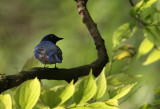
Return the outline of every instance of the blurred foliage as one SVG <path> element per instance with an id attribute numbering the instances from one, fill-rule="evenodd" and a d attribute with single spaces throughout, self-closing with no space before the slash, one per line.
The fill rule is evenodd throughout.
<path id="1" fill-rule="evenodd" d="M 49 109 L 47 108 L 54 109 L 86 109 L 114 109 L 118 109 L 119 103 L 118 104 L 119 99 L 125 96 L 132 89 L 135 84 L 129 84 L 125 86 L 120 87 L 115 90 L 114 88 L 108 90 L 116 92 L 113 94 L 114 93 L 109 94 L 110 98 L 108 99 L 100 100 L 104 95 L 105 97 L 105 92 L 107 92 L 107 84 L 105 74 L 105 70 L 103 70 L 99 76 L 95 79 L 94 78 L 92 74 L 92 69 L 89 74 L 90 75 L 79 78 L 79 79 L 74 86 L 73 81 L 74 83 L 73 79 L 69 84 L 56 86 L 51 88 L 47 90 L 42 90 L 41 95 L 40 93 L 41 89 L 39 80 L 37 78 L 30 80 L 26 81 L 19 86 L 18 86 L 14 92 L 14 96 L 12 98 L 14 103 L 13 105 L 13 109 Z M 11 98 L 9 94 L 1 94 L 0 97 L 0 103 L 3 103 L 3 109 L 12 109 L 12 103 Z"/>
<path id="2" fill-rule="evenodd" d="M 159 109 L 160 107 L 160 87 L 154 90 L 154 98 L 152 104 L 147 103 L 149 104 L 145 104 L 138 108 L 141 109 Z"/>
<path id="3" fill-rule="evenodd" d="M 105 101 L 111 94 L 114 96 L 119 88 L 123 91 L 123 86 L 127 86 L 124 89 L 128 87 L 132 87 L 133 83 L 138 82 L 138 83 L 127 96 L 119 100 L 119 107 L 122 109 L 138 109 L 140 106 L 145 107 L 150 106 L 155 101 L 153 90 L 160 86 L 159 76 L 160 77 L 159 69 L 160 63 L 159 51 L 160 49 L 160 0 L 133 0 L 135 7 L 130 6 L 129 0 L 88 0 L 87 7 L 93 19 L 97 24 L 100 32 L 105 41 L 107 50 L 110 60 L 109 64 L 107 64 L 105 73 L 107 81 L 107 91 L 104 92 L 103 88 L 99 86 L 99 92 L 95 91 L 95 98 L 98 99 L 104 93 L 103 97 L 99 100 Z M 65 1 L 67 0 L 29 0 L 25 1 L 15 0 L 14 1 L 8 0 L 0 0 L 0 62 L 1 60 L 0 69 L 0 73 L 7 74 L 13 74 L 22 70 L 26 70 L 35 67 L 44 66 L 42 64 L 33 58 L 33 49 L 46 34 L 53 33 L 60 37 L 64 37 L 63 41 L 58 42 L 58 46 L 63 50 L 63 63 L 56 66 L 66 68 L 75 67 L 81 65 L 88 64 L 97 58 L 97 53 L 92 39 L 88 31 L 82 22 L 77 10 L 76 4 L 74 0 Z M 64 81 L 49 80 L 42 80 L 42 89 L 47 91 L 54 87 L 64 88 L 68 84 Z M 110 99 L 110 101 L 106 101 L 105 104 L 117 106 L 117 101 L 114 99 Z M 77 97 L 77 102 L 86 101 L 91 98 L 92 92 L 89 98 Z M 88 107 L 96 106 L 99 105 L 104 106 L 104 102 L 99 102 L 97 103 L 88 104 Z M 41 108 L 48 109 L 44 104 L 38 103 L 43 101 L 38 101 L 37 109 Z M 102 82 L 97 79 L 96 83 L 100 85 L 105 83 L 104 77 Z M 4 93 L 9 93 L 13 96 L 13 90 L 9 90 Z M 0 101 L 1 107 L 5 107 L 5 103 L 1 102 Z M 6 95 L 5 96 L 10 102 L 10 97 Z M 54 67 L 54 65 L 49 65 L 49 67 Z M 80 84 L 82 86 L 88 82 Z M 63 107 L 57 107 L 57 109 L 61 108 L 63 109 Z M 46 93 L 44 91 L 41 96 Z M 50 94 L 49 92 L 44 98 Z M 151 104 L 145 104 L 150 102 Z"/>

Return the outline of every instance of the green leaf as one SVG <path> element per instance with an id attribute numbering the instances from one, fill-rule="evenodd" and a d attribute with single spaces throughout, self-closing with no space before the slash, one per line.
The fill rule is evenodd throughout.
<path id="1" fill-rule="evenodd" d="M 139 1 L 132 9 L 131 7 L 130 14 L 131 16 L 135 18 L 136 18 L 137 14 L 137 13 L 142 5 L 143 5 L 144 1 L 143 0 Z"/>
<path id="2" fill-rule="evenodd" d="M 145 104 L 143 105 L 138 109 L 154 109 L 151 104 Z"/>
<path id="3" fill-rule="evenodd" d="M 134 23 L 127 23 L 122 25 L 114 32 L 113 37 L 113 43 L 115 48 L 118 44 L 119 46 L 119 43 L 125 39 L 129 38 L 134 35 L 135 31 L 136 33 L 136 28 Z"/>
<path id="4" fill-rule="evenodd" d="M 67 109 L 65 107 L 59 106 L 54 108 L 52 109 Z"/>
<path id="5" fill-rule="evenodd" d="M 147 65 L 157 61 L 160 60 L 160 50 L 154 49 L 149 55 L 146 60 L 143 64 L 143 65 Z"/>
<path id="6" fill-rule="evenodd" d="M 143 27 L 144 36 L 145 36 L 153 43 L 158 46 L 160 46 L 160 36 L 159 38 L 160 34 L 160 27 L 154 26 L 147 26 Z"/>
<path id="7" fill-rule="evenodd" d="M 140 14 L 140 15 L 143 20 L 148 17 L 148 19 L 150 15 L 151 17 L 151 13 L 153 16 L 153 12 L 154 13 L 156 8 L 154 8 L 156 7 L 152 5 L 156 3 L 155 2 L 158 0 L 142 0 L 134 6 L 130 11 L 130 15 L 136 19 L 137 19 L 137 15 Z M 139 17 L 138 21 L 140 19 Z"/>
<path id="8" fill-rule="evenodd" d="M 140 7 L 140 11 L 145 10 L 143 9 L 150 8 L 155 2 L 156 4 L 157 0 L 145 0 L 147 1 L 144 0 L 143 6 Z"/>
<path id="9" fill-rule="evenodd" d="M 55 107 L 62 104 L 70 98 L 74 93 L 74 88 L 75 90 L 73 83 L 73 81 L 71 81 L 71 83 L 65 86 L 64 85 L 58 86 L 55 87 L 50 89 L 51 90 L 46 90 L 42 91 L 41 95 L 40 99 L 41 98 L 43 102 L 51 108 Z"/>
<path id="10" fill-rule="evenodd" d="M 32 57 L 28 59 L 24 65 L 22 70 L 25 71 L 23 70 L 27 70 L 38 65 L 39 63 L 39 61 L 38 60 L 33 57 L 35 56 L 32 56 Z"/>
<path id="11" fill-rule="evenodd" d="M 48 90 L 44 90 L 41 92 L 41 96 L 40 97 L 44 104 L 50 107 L 51 108 L 55 107 L 62 101 L 59 99 L 60 93 L 57 92 L 59 91 Z"/>
<path id="12" fill-rule="evenodd" d="M 121 60 L 125 58 L 130 57 L 132 56 L 131 52 L 127 51 L 124 51 L 122 52 L 115 57 L 114 58 L 114 59 L 119 60 Z"/>
<path id="13" fill-rule="evenodd" d="M 129 50 L 133 50 L 134 52 L 135 48 L 131 45 L 127 44 L 125 45 L 124 45 L 118 48 L 117 50 L 122 50 L 126 51 Z"/>
<path id="14" fill-rule="evenodd" d="M 158 0 L 158 2 L 156 6 L 157 10 L 160 11 L 160 0 Z"/>
<path id="15" fill-rule="evenodd" d="M 104 67 L 100 75 L 96 78 L 97 90 L 95 97 L 97 99 L 101 98 L 105 93 L 106 91 L 107 86 L 106 81 L 107 83 L 105 76 L 105 67 Z"/>
<path id="16" fill-rule="evenodd" d="M 160 105 L 160 99 L 156 99 L 155 101 L 154 99 L 154 105 Z"/>
<path id="17" fill-rule="evenodd" d="M 106 90 L 106 91 L 102 97 L 95 101 L 105 101 L 108 100 L 110 98 L 110 92 L 109 92 Z M 107 86 L 108 87 L 108 86 Z M 108 89 L 108 88 L 107 89 Z M 93 100 L 94 100 L 94 99 Z"/>
<path id="18" fill-rule="evenodd" d="M 78 107 L 70 108 L 67 109 L 92 109 L 92 108 L 84 106 L 79 106 Z"/>
<path id="19" fill-rule="evenodd" d="M 44 89 L 48 89 L 48 90 L 56 86 L 65 85 L 67 85 L 69 83 L 63 80 L 49 80 L 49 81 L 46 79 L 44 79 L 42 80 L 41 81 Z"/>
<path id="20" fill-rule="evenodd" d="M 150 50 L 151 52 L 151 50 L 154 46 L 152 42 L 150 42 L 146 37 L 141 43 L 139 49 L 138 48 L 138 53 L 137 57 L 139 58 L 141 56 L 147 54 Z"/>
<path id="21" fill-rule="evenodd" d="M 118 100 L 116 99 L 110 99 L 105 102 L 105 103 L 112 106 L 118 106 Z"/>
<path id="22" fill-rule="evenodd" d="M 33 109 L 51 109 L 49 107 L 39 103 L 37 103 L 34 107 Z"/>
<path id="23" fill-rule="evenodd" d="M 119 109 L 117 107 L 108 105 L 104 102 L 94 102 L 96 103 L 92 103 L 85 106 L 92 108 L 90 109 Z"/>
<path id="24" fill-rule="evenodd" d="M 108 85 L 116 86 L 119 85 L 123 84 L 127 84 L 132 81 L 136 79 L 137 78 L 139 78 L 143 76 L 141 75 L 131 75 L 123 73 L 119 73 L 121 74 L 115 74 L 108 77 L 107 76 Z"/>
<path id="25" fill-rule="evenodd" d="M 4 103 L 0 102 L 0 109 L 8 109 L 6 105 Z"/>
<path id="26" fill-rule="evenodd" d="M 34 105 L 35 105 L 39 98 L 40 94 L 40 83 L 38 79 L 36 78 L 32 80 L 29 80 L 21 84 L 16 90 L 14 94 L 14 101 L 16 108 L 17 109 L 32 109 Z"/>
<path id="27" fill-rule="evenodd" d="M 74 97 L 76 104 L 82 104 L 88 101 L 89 100 L 95 95 L 96 91 L 96 84 L 93 78 L 92 73 L 92 69 L 89 75 L 85 77 L 80 80 L 79 79 L 75 86 L 76 87 L 75 90 L 76 88 L 75 92 Z"/>
<path id="28" fill-rule="evenodd" d="M 59 105 L 63 104 L 63 103 L 69 99 L 74 93 L 75 88 L 73 84 L 73 82 L 74 84 L 73 79 L 70 84 L 66 86 L 64 90 L 61 94 L 60 97 L 61 101 Z"/>
<path id="29" fill-rule="evenodd" d="M 74 103 L 70 105 L 66 108 L 69 108 L 76 107 L 76 103 Z"/>
<path id="30" fill-rule="evenodd" d="M 159 17 L 160 19 L 160 13 L 159 12 L 155 12 L 150 18 L 150 23 L 154 25 L 157 25 L 158 26 L 160 22 Z M 160 6 L 160 3 L 159 4 Z"/>
<path id="31" fill-rule="evenodd" d="M 143 3 L 143 7 L 142 5 L 139 10 L 141 15 L 141 18 L 144 19 L 148 17 L 149 16 L 153 15 L 154 12 L 156 12 L 156 8 L 154 4 L 158 1 L 156 0 L 147 0 L 147 1 Z"/>
<path id="32" fill-rule="evenodd" d="M 8 94 L 1 94 L 0 97 L 0 109 L 12 109 L 12 103 L 11 96 Z"/>
<path id="33" fill-rule="evenodd" d="M 130 92 L 130 91 L 136 83 L 134 84 L 130 84 L 118 89 L 116 93 L 116 95 L 111 99 L 120 99 L 121 98 Z"/>
<path id="34" fill-rule="evenodd" d="M 159 95 L 160 95 L 160 87 L 159 87 L 155 89 L 154 92 Z"/>

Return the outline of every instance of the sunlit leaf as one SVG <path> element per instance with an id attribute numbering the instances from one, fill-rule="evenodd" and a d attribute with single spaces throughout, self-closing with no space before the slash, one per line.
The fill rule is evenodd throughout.
<path id="1" fill-rule="evenodd" d="M 131 52 L 128 51 L 124 51 L 122 52 L 115 57 L 116 60 L 121 60 L 125 58 L 130 57 L 132 56 Z"/>
<path id="2" fill-rule="evenodd" d="M 144 19 L 151 14 L 154 14 L 152 13 L 156 12 L 156 8 L 157 7 L 153 6 L 157 1 L 158 0 L 147 0 L 147 1 L 143 3 L 143 7 L 142 5 L 139 10 L 141 15 L 141 19 L 142 18 Z"/>
<path id="3" fill-rule="evenodd" d="M 131 23 L 127 23 L 122 25 L 114 32 L 113 37 L 113 43 L 115 48 L 119 43 L 125 39 L 130 38 L 132 36 L 133 36 L 137 29 L 136 30 L 135 24 Z"/>
<path id="4" fill-rule="evenodd" d="M 33 109 L 51 109 L 49 107 L 42 104 L 37 103 L 34 107 Z"/>
<path id="5" fill-rule="evenodd" d="M 130 84 L 125 86 L 121 88 L 119 88 L 116 93 L 116 95 L 111 99 L 119 99 L 123 97 L 124 96 L 129 93 L 129 92 L 133 87 L 135 84 Z"/>
<path id="6" fill-rule="evenodd" d="M 144 10 L 145 8 L 149 8 L 156 2 L 158 1 L 156 0 L 144 0 L 144 3 L 142 7 L 141 5 L 140 11 Z"/>
<path id="7" fill-rule="evenodd" d="M 90 74 L 77 82 L 76 85 L 74 97 L 76 103 L 79 104 L 79 105 L 84 103 L 91 99 L 95 94 L 96 92 L 96 84 L 93 77 L 92 73 L 92 69 L 90 73 Z"/>
<path id="8" fill-rule="evenodd" d="M 59 105 L 63 104 L 63 103 L 69 99 L 74 93 L 75 88 L 73 84 L 73 79 L 70 84 L 66 86 L 64 90 L 61 94 L 60 97 L 61 101 Z"/>
<path id="9" fill-rule="evenodd" d="M 110 99 L 105 102 L 105 103 L 111 106 L 118 106 L 118 100 L 116 99 Z"/>
<path id="10" fill-rule="evenodd" d="M 143 27 L 144 35 L 153 43 L 158 46 L 160 46 L 160 42 L 159 44 L 160 40 L 160 36 L 159 38 L 160 34 L 160 27 L 154 26 L 148 26 L 146 27 L 147 26 Z"/>
<path id="11" fill-rule="evenodd" d="M 140 8 L 144 3 L 144 1 L 143 0 L 139 1 L 132 9 L 131 7 L 130 14 L 131 16 L 136 18 L 138 12 Z"/>
<path id="12" fill-rule="evenodd" d="M 147 65 L 157 61 L 160 60 L 160 50 L 154 49 L 149 55 L 146 60 L 143 64 L 143 65 Z"/>
<path id="13" fill-rule="evenodd" d="M 154 21 L 151 21 L 152 18 L 155 13 L 158 12 L 156 8 L 156 4 L 158 4 L 158 1 L 157 3 L 158 0 L 142 0 L 134 6 L 130 11 L 130 15 L 136 19 L 138 22 L 143 24 L 144 22 L 148 24 L 150 23 L 154 23 Z"/>
<path id="14" fill-rule="evenodd" d="M 46 90 L 42 91 L 41 96 L 42 101 L 48 106 L 51 108 L 55 107 L 62 104 L 66 101 L 72 96 L 74 92 L 74 88 L 73 81 L 71 81 L 71 83 L 65 86 L 64 85 L 58 86 L 55 87 L 50 89 L 51 90 Z"/>
<path id="15" fill-rule="evenodd" d="M 67 109 L 65 107 L 59 106 L 57 107 L 51 109 Z"/>
<path id="16" fill-rule="evenodd" d="M 77 106 L 79 107 L 69 108 L 70 109 L 92 109 L 92 108 L 84 106 Z"/>
<path id="17" fill-rule="evenodd" d="M 0 100 L 0 109 L 8 109 L 6 105 L 2 102 Z"/>
<path id="18" fill-rule="evenodd" d="M 151 52 L 151 50 L 154 46 L 152 42 L 150 42 L 146 37 L 141 43 L 138 50 L 138 55 L 137 56 L 138 58 L 143 55 L 148 53 L 150 50 Z"/>
<path id="19" fill-rule="evenodd" d="M 0 103 L 1 107 L 0 105 L 1 108 L 0 109 L 8 109 L 12 109 L 12 103 L 11 96 L 8 94 L 1 94 L 0 97 Z M 2 107 L 3 107 L 4 108 L 2 108 Z"/>
<path id="20" fill-rule="evenodd" d="M 92 109 L 119 109 L 117 107 L 109 105 L 104 102 L 94 102 L 96 103 L 92 103 L 85 106 L 88 107 L 90 107 Z"/>
<path id="21" fill-rule="evenodd" d="M 151 104 L 145 104 L 143 105 L 139 108 L 137 109 L 154 109 Z"/>
<path id="22" fill-rule="evenodd" d="M 103 96 L 95 101 L 105 101 L 108 100 L 110 98 L 110 92 L 107 90 L 106 91 Z M 97 90 L 99 90 L 97 89 Z M 108 86 L 107 86 L 108 87 Z M 108 88 L 107 89 L 108 89 Z"/>
<path id="23" fill-rule="evenodd" d="M 117 85 L 126 84 L 136 79 L 137 78 L 139 78 L 143 76 L 141 75 L 131 75 L 123 73 L 119 73 L 121 74 L 115 74 L 108 77 L 107 76 L 107 80 L 109 85 Z"/>
<path id="24" fill-rule="evenodd" d="M 104 67 L 101 73 L 97 78 L 96 81 L 97 87 L 97 91 L 95 97 L 97 99 L 101 98 L 105 93 L 107 86 L 106 81 L 107 83 L 105 76 L 105 69 Z"/>
<path id="25" fill-rule="evenodd" d="M 14 101 L 16 108 L 17 109 L 33 109 L 31 108 L 35 105 L 39 98 L 40 94 L 40 83 L 38 79 L 36 78 L 32 80 L 29 80 L 21 84 L 16 90 L 14 94 Z"/>
<path id="26" fill-rule="evenodd" d="M 66 108 L 69 108 L 76 107 L 76 103 L 74 103 L 70 105 Z"/>
<path id="27" fill-rule="evenodd" d="M 127 50 L 134 50 L 134 47 L 131 45 L 124 45 L 119 48 L 117 49 L 124 50 L 126 51 Z"/>

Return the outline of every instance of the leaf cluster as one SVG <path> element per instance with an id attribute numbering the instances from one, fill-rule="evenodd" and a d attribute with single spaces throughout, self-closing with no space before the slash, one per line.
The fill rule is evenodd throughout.
<path id="1" fill-rule="evenodd" d="M 105 71 L 104 68 L 100 75 L 96 78 L 92 75 L 92 69 L 89 75 L 81 78 L 74 84 L 73 85 L 74 81 L 71 81 L 69 84 L 56 86 L 49 89 L 41 89 L 41 85 L 38 79 L 36 78 L 32 80 L 29 80 L 23 83 L 18 87 L 16 89 L 12 97 L 11 96 L 10 94 L 1 94 L 0 97 L 0 108 L 7 109 L 18 109 L 70 109 L 118 109 L 118 100 L 124 96 L 132 89 L 135 84 L 124 85 L 118 88 L 107 89 L 107 83 L 105 75 Z M 115 93 L 113 93 L 106 95 L 107 94 L 109 90 Z M 13 104 L 12 102 L 13 99 Z"/>
<path id="2" fill-rule="evenodd" d="M 143 63 L 143 65 L 148 65 L 157 61 L 160 60 L 160 18 L 160 4 L 159 0 L 142 0 L 136 4 L 130 11 L 130 14 L 133 19 L 131 22 L 123 24 L 114 32 L 113 37 L 114 51 L 116 52 L 121 50 L 121 52 L 117 54 L 115 52 L 113 60 L 120 60 L 128 57 L 131 58 L 135 55 L 136 51 L 137 53 L 137 59 L 143 56 L 144 55 L 148 55 L 147 59 Z M 124 46 L 123 42 L 132 37 L 136 35 L 138 29 L 142 29 L 143 35 L 143 40 L 140 45 L 137 51 L 135 50 L 134 46 L 129 44 L 125 45 Z"/>

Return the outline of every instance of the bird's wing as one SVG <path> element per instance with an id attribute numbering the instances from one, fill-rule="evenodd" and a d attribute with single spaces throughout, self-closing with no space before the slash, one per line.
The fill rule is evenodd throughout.
<path id="1" fill-rule="evenodd" d="M 44 61 L 44 60 L 49 63 L 52 64 L 57 63 L 61 63 L 62 61 L 61 62 L 62 56 L 61 50 L 60 52 L 58 48 L 57 50 L 57 47 L 60 48 L 51 42 L 47 41 L 43 41 L 38 45 L 36 46 L 34 50 L 35 58 L 40 59 L 38 60 Z"/>
<path id="2" fill-rule="evenodd" d="M 61 49 L 56 45 L 57 53 L 58 58 L 62 61 L 63 60 L 62 53 Z"/>
<path id="3" fill-rule="evenodd" d="M 56 50 L 56 47 L 53 46 L 53 44 L 47 41 L 45 41 L 40 43 L 34 48 L 34 52 L 35 58 L 39 59 L 40 57 L 47 56 L 51 56 L 54 52 L 54 48 Z M 56 52 L 57 51 L 55 51 L 55 52 Z"/>

